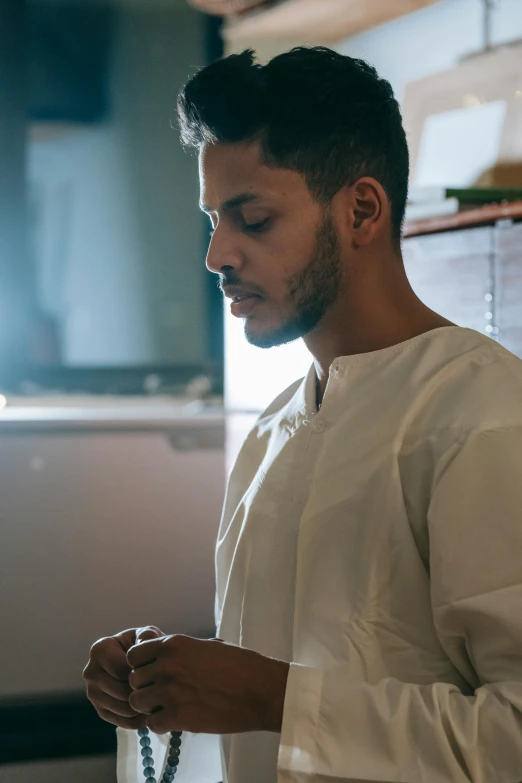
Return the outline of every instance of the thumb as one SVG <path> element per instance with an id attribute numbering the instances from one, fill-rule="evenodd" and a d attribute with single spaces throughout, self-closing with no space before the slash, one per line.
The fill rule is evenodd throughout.
<path id="1" fill-rule="evenodd" d="M 159 638 L 165 635 L 160 629 L 154 626 L 144 626 L 136 629 L 135 644 L 139 644 L 142 642 L 153 639 Z"/>

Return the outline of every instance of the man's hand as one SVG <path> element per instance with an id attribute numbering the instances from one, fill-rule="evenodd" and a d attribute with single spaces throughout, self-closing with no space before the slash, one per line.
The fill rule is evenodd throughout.
<path id="1" fill-rule="evenodd" d="M 129 649 L 143 641 L 165 636 L 160 630 L 152 625 L 142 628 L 126 630 L 114 636 L 100 639 L 91 648 L 89 661 L 83 672 L 83 677 L 86 683 L 87 695 L 101 718 L 119 727 L 129 729 L 137 729 L 146 727 L 145 716 L 135 711 L 129 704 L 129 697 L 132 691 L 128 681 L 131 670 L 126 657 Z"/>
<path id="2" fill-rule="evenodd" d="M 152 731 L 159 734 L 185 730 L 197 733 L 222 734 L 252 731 L 280 731 L 289 664 L 219 640 L 201 640 L 179 635 L 170 635 L 131 647 L 126 655 L 128 663 L 133 671 L 128 678 L 133 692 L 128 701 L 133 710 L 145 716 L 145 725 Z"/>

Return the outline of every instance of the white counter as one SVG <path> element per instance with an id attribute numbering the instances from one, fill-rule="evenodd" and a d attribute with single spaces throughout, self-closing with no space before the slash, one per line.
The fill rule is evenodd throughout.
<path id="1" fill-rule="evenodd" d="M 196 635 L 213 634 L 214 548 L 225 488 L 224 415 L 220 407 L 168 401 L 117 398 L 31 404 L 15 404 L 12 399 L 0 413 L 0 624 L 4 631 L 0 680 L 0 696 L 61 692 L 82 688 L 81 671 L 86 662 L 90 645 L 99 638 L 130 627 L 153 623 L 168 633 L 180 632 Z"/>

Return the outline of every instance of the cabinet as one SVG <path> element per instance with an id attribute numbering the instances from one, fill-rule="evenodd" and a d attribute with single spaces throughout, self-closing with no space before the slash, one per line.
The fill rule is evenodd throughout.
<path id="1" fill-rule="evenodd" d="M 495 231 L 495 242 L 494 265 L 496 276 L 496 314 L 499 340 L 509 350 L 522 358 L 522 222 L 514 224 L 506 223 L 498 224 Z"/>
<path id="2" fill-rule="evenodd" d="M 522 359 L 522 223 L 504 216 L 497 221 L 494 214 L 485 225 L 480 225 L 484 212 L 477 210 L 477 225 L 470 225 L 469 215 L 466 219 L 467 226 L 460 228 L 451 223 L 451 230 L 444 230 L 444 223 L 437 220 L 432 232 L 427 225 L 418 234 L 413 223 L 407 227 L 403 248 L 405 268 L 414 291 L 431 308 L 457 324 L 488 334 Z"/>

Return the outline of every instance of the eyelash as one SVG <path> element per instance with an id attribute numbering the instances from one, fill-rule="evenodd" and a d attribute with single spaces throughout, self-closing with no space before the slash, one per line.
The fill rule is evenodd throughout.
<path id="1" fill-rule="evenodd" d="M 263 231 L 266 227 L 269 221 L 269 218 L 266 219 L 257 223 L 253 224 L 244 224 L 244 229 L 249 232 L 255 233 L 259 233 Z"/>
<path id="2" fill-rule="evenodd" d="M 244 224 L 243 229 L 248 232 L 255 233 L 261 233 L 266 227 L 269 221 L 269 218 L 265 218 L 267 219 L 254 224 Z M 212 238 L 214 234 L 216 229 L 214 228 L 209 231 L 210 238 Z"/>

